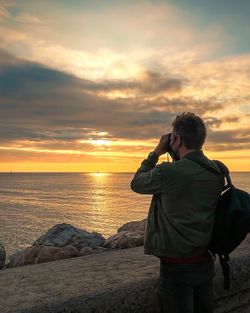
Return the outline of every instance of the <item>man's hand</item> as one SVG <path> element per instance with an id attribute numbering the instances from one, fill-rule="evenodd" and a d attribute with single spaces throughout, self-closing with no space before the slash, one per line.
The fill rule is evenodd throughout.
<path id="1" fill-rule="evenodd" d="M 170 137 L 171 133 L 167 134 L 166 134 L 162 136 L 159 143 L 154 150 L 154 151 L 158 157 L 163 154 L 164 154 L 169 151 L 170 145 Z"/>

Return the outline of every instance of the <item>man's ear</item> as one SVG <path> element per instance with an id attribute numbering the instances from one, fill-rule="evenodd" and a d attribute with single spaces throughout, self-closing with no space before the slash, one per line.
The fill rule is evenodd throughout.
<path id="1" fill-rule="evenodd" d="M 176 136 L 176 140 L 177 140 L 179 146 L 183 145 L 183 142 L 181 136 L 177 134 Z"/>
<path id="2" fill-rule="evenodd" d="M 176 138 L 177 137 L 173 134 L 175 133 L 171 133 L 170 138 L 170 144 L 171 146 L 174 142 Z"/>

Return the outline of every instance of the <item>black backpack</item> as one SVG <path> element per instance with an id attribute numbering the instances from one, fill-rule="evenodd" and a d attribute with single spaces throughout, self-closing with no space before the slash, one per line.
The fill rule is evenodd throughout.
<path id="1" fill-rule="evenodd" d="M 209 248 L 209 250 L 215 258 L 218 254 L 224 277 L 224 289 L 230 289 L 230 278 L 229 255 L 246 237 L 250 230 L 250 194 L 235 187 L 232 183 L 228 168 L 220 161 L 214 160 L 225 178 L 227 183 L 224 187 L 216 208 L 214 225 L 211 242 Z M 218 172 L 202 163 L 196 162 L 208 170 L 218 175 Z"/>

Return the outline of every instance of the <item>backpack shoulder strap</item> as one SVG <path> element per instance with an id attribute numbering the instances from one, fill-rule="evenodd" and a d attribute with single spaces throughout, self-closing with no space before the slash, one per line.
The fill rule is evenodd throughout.
<path id="1" fill-rule="evenodd" d="M 227 255 L 223 255 L 219 254 L 219 257 L 220 263 L 224 278 L 224 283 L 223 285 L 225 290 L 229 290 L 230 288 L 230 267 L 228 263 L 229 261 L 229 256 Z"/>
<path id="2" fill-rule="evenodd" d="M 225 190 L 232 186 L 232 182 L 230 176 L 229 170 L 226 165 L 222 162 L 218 160 L 213 160 L 217 165 L 219 167 L 220 173 L 215 169 L 197 159 L 193 160 L 193 158 L 191 161 L 196 163 L 200 165 L 202 167 L 215 174 L 220 175 L 222 174 L 226 179 L 227 184 L 223 187 L 223 190 Z"/>
<path id="3" fill-rule="evenodd" d="M 225 190 L 230 187 L 232 187 L 232 181 L 231 179 L 229 170 L 227 166 L 222 162 L 218 160 L 212 160 L 215 162 L 226 179 L 227 183 L 227 185 L 225 185 L 223 189 Z"/>
<path id="4" fill-rule="evenodd" d="M 191 161 L 198 164 L 202 167 L 215 174 L 219 175 L 223 174 L 222 171 L 219 173 L 218 170 L 215 169 L 209 166 L 208 164 L 204 163 L 198 159 L 188 159 Z"/>
<path id="5" fill-rule="evenodd" d="M 232 183 L 229 170 L 227 166 L 222 162 L 218 160 L 212 160 L 216 163 L 220 170 L 226 178 L 227 179 L 227 183 L 230 185 L 232 185 Z"/>

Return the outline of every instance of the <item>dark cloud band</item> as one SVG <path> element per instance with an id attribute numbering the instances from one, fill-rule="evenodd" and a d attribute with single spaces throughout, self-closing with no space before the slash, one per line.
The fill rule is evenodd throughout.
<path id="1" fill-rule="evenodd" d="M 180 96 L 168 97 L 167 92 L 174 90 L 181 91 L 189 79 L 153 72 L 145 72 L 142 79 L 131 81 L 105 81 L 96 83 L 86 80 L 79 79 L 67 73 L 45 67 L 39 64 L 19 60 L 4 52 L 0 51 L 0 58 L 5 61 L 0 63 L 0 139 L 2 146 L 17 141 L 54 142 L 54 149 L 61 142 L 66 149 L 67 143 L 70 150 L 73 142 L 89 139 L 91 130 L 107 132 L 110 139 L 117 138 L 131 140 L 142 140 L 155 139 L 171 129 L 171 123 L 177 112 L 192 111 L 202 116 L 206 114 L 215 112 L 224 106 L 214 98 L 209 98 L 203 101 Z M 211 128 L 209 139 L 209 143 L 223 145 L 225 150 L 230 149 L 230 142 L 247 143 L 248 137 L 247 133 L 234 131 L 221 133 L 216 132 Z M 101 94 L 106 91 L 124 90 L 128 88 L 136 91 L 137 96 L 130 98 L 109 99 Z M 213 126 L 220 126 L 225 121 L 214 118 L 207 118 L 207 124 L 209 128 Z M 237 122 L 237 118 L 229 116 L 227 122 Z M 159 96 L 162 91 L 167 94 Z"/>

